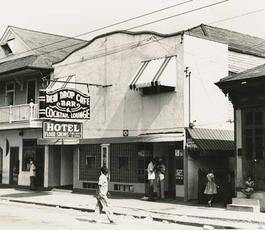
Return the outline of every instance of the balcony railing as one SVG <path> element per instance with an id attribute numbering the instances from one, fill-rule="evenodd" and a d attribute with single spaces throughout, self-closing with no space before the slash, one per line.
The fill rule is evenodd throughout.
<path id="1" fill-rule="evenodd" d="M 23 121 L 29 121 L 38 119 L 39 115 L 38 114 L 38 104 L 31 103 L 29 104 L 13 105 L 0 107 L 0 123 L 5 122 L 3 123 L 7 122 L 9 123 Z"/>

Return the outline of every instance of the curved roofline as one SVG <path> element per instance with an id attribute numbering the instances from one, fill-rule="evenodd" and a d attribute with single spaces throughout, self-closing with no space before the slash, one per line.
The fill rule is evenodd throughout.
<path id="1" fill-rule="evenodd" d="M 52 64 L 57 64 L 62 62 L 71 55 L 75 52 L 76 52 L 88 46 L 98 39 L 116 34 L 125 34 L 135 36 L 140 35 L 144 35 L 144 34 L 148 35 L 148 34 L 157 36 L 165 38 L 167 37 L 171 37 L 179 35 L 183 35 L 185 32 L 185 30 L 184 30 L 169 34 L 164 34 L 153 31 L 139 31 L 135 32 L 126 30 L 115 30 L 117 31 L 113 31 L 96 36 L 90 40 L 89 39 L 88 43 L 81 47 L 80 47 L 77 49 L 68 54 L 68 55 L 61 60 L 57 62 L 56 62 Z"/>

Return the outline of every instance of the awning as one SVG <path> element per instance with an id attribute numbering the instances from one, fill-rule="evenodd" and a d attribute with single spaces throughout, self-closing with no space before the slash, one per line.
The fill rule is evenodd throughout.
<path id="1" fill-rule="evenodd" d="M 38 140 L 37 138 L 37 144 L 40 145 L 75 145 L 79 144 L 79 139 L 66 139 L 46 138 L 47 139 L 43 138 L 39 138 Z"/>
<path id="2" fill-rule="evenodd" d="M 166 134 L 149 134 L 141 135 L 134 137 L 118 137 L 92 138 L 88 138 L 80 139 L 79 143 L 82 144 L 102 144 L 121 143 L 141 143 L 145 142 L 149 143 L 168 142 L 174 142 L 183 141 L 184 139 L 184 133 L 170 133 Z"/>
<path id="3" fill-rule="evenodd" d="M 187 145 L 188 149 L 190 147 L 195 150 L 206 151 L 232 151 L 235 149 L 234 142 L 234 131 L 230 130 L 207 129 L 202 128 L 191 128 L 187 129 L 188 134 L 187 135 Z"/>
<path id="4" fill-rule="evenodd" d="M 142 62 L 139 68 L 133 78 L 133 79 L 130 84 L 130 89 L 137 89 L 150 87 L 157 86 L 163 86 L 175 88 L 176 86 L 176 78 L 177 74 L 176 71 L 177 69 L 176 56 L 168 56 L 170 57 L 166 57 Z"/>

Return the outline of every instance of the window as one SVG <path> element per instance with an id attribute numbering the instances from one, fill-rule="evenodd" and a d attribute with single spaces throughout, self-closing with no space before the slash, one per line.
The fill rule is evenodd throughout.
<path id="1" fill-rule="evenodd" d="M 8 55 L 12 54 L 12 51 L 9 45 L 7 43 L 1 46 L 5 54 Z"/>
<path id="2" fill-rule="evenodd" d="M 38 152 L 38 149 L 43 148 L 43 147 L 37 145 L 37 140 L 35 139 L 24 139 L 23 141 L 23 145 L 22 162 L 22 171 L 29 171 L 30 167 L 30 161 L 31 159 L 35 161 L 36 161 L 36 156 Z"/>
<path id="3" fill-rule="evenodd" d="M 114 189 L 115 191 L 128 192 L 134 192 L 134 188 L 133 185 L 123 184 L 114 184 Z"/>
<path id="4" fill-rule="evenodd" d="M 96 167 L 96 157 L 94 156 L 86 156 L 86 167 L 90 169 L 95 169 Z"/>
<path id="5" fill-rule="evenodd" d="M 29 104 L 30 102 L 34 102 L 35 104 L 36 92 L 36 80 L 29 80 L 27 83 L 27 103 Z"/>
<path id="6" fill-rule="evenodd" d="M 119 161 L 118 159 L 119 163 L 119 169 L 124 170 L 128 170 L 129 168 L 129 161 L 128 157 L 119 157 Z"/>
<path id="7" fill-rule="evenodd" d="M 243 116 L 244 121 L 243 122 L 244 125 L 245 143 L 246 158 L 249 160 L 259 159 L 263 159 L 264 157 L 264 153 L 263 155 L 264 149 L 264 137 L 263 118 L 264 114 L 262 110 L 253 109 L 249 109 L 244 111 Z"/>
<path id="8" fill-rule="evenodd" d="M 100 174 L 101 156 L 101 146 L 96 144 L 92 144 L 88 145 L 81 145 L 79 148 L 79 180 L 84 181 L 97 181 Z"/>
<path id="9" fill-rule="evenodd" d="M 6 85 L 6 105 L 14 105 L 15 103 L 15 83 L 13 82 L 8 82 Z"/>
<path id="10" fill-rule="evenodd" d="M 137 183 L 138 181 L 138 177 L 137 173 L 138 169 L 137 152 L 137 144 L 133 143 L 126 143 L 122 144 L 111 144 L 109 147 L 110 155 L 109 153 L 110 161 L 110 179 L 112 182 L 116 182 L 123 183 L 123 182 L 130 183 Z"/>

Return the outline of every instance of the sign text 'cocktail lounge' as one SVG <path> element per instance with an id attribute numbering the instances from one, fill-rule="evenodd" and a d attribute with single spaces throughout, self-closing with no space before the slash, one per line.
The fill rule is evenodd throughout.
<path id="1" fill-rule="evenodd" d="M 90 96 L 86 95 L 75 89 L 69 89 L 65 88 L 49 92 L 44 91 L 40 93 L 40 107 L 40 118 L 44 118 L 73 119 L 90 119 Z"/>

